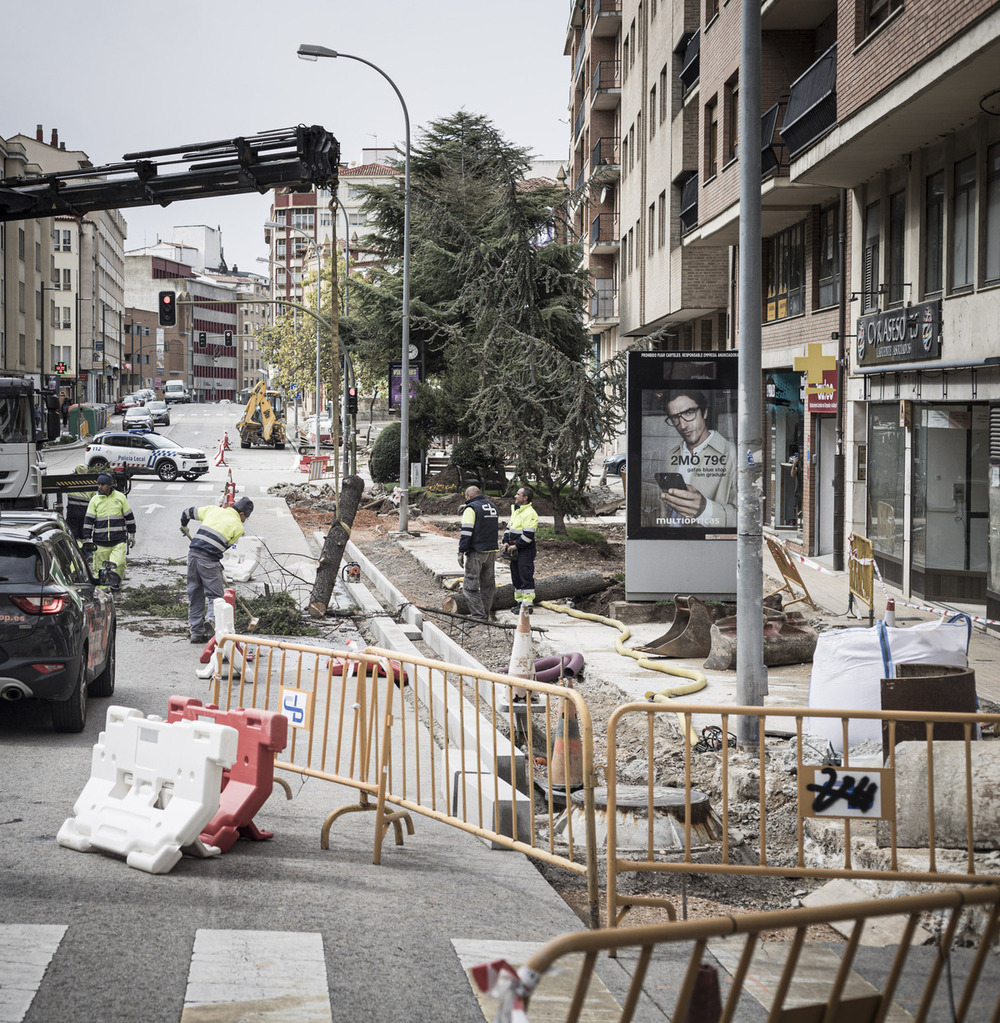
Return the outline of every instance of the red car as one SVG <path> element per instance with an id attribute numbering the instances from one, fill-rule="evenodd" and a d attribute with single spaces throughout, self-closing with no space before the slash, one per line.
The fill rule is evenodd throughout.
<path id="1" fill-rule="evenodd" d="M 114 403 L 114 414 L 122 414 L 130 408 L 144 405 L 143 399 L 133 393 L 120 396 Z"/>

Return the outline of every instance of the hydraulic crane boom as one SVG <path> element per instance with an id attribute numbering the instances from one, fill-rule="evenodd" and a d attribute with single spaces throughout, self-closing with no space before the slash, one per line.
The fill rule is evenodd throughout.
<path id="1" fill-rule="evenodd" d="M 299 126 L 250 136 L 124 155 L 121 163 L 57 173 L 0 180 L 0 221 L 40 218 L 61 214 L 80 216 L 95 210 L 157 205 L 166 206 L 177 200 L 256 192 L 282 187 L 305 192 L 316 186 L 336 190 L 341 147 L 335 137 L 320 126 Z"/>

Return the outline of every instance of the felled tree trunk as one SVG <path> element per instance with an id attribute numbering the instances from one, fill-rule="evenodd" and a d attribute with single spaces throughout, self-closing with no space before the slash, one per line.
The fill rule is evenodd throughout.
<path id="1" fill-rule="evenodd" d="M 358 475 L 344 477 L 338 505 L 338 514 L 326 537 L 316 571 L 316 577 L 307 612 L 312 616 L 319 618 L 325 615 L 333 592 L 344 552 L 364 488 L 364 482 Z"/>
<path id="2" fill-rule="evenodd" d="M 576 596 L 582 596 L 600 591 L 608 585 L 607 576 L 596 570 L 587 570 L 578 572 L 535 579 L 536 602 Z M 469 610 L 465 595 L 460 589 L 445 596 L 442 605 L 443 609 L 452 613 L 468 614 Z M 515 605 L 513 584 L 508 584 L 497 587 L 493 603 L 493 610 L 509 609 Z"/>

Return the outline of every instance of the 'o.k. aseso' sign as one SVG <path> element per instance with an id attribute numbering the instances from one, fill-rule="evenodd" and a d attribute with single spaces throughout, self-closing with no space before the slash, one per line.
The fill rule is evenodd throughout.
<path id="1" fill-rule="evenodd" d="M 856 322 L 855 365 L 862 366 L 907 362 L 940 357 L 941 327 L 941 301 L 937 300 L 859 317 Z"/>

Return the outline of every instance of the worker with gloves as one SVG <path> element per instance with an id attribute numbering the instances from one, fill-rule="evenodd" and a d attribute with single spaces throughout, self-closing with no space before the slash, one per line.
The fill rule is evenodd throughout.
<path id="1" fill-rule="evenodd" d="M 531 606 L 535 600 L 534 577 L 534 567 L 536 552 L 536 531 L 538 524 L 538 516 L 532 505 L 533 489 L 523 485 L 516 493 L 508 526 L 503 536 L 501 550 L 504 555 L 510 557 L 511 578 L 514 588 L 514 599 L 518 604 Z"/>
<path id="2" fill-rule="evenodd" d="M 126 550 L 135 545 L 136 522 L 132 511 L 124 494 L 114 488 L 114 477 L 109 473 L 103 472 L 98 476 L 97 491 L 88 504 L 82 528 L 82 539 L 86 545 L 97 545 L 93 555 L 92 570 L 96 576 L 105 562 L 111 561 L 119 577 L 119 583 L 113 587 L 117 589 L 125 575 Z"/>
<path id="3" fill-rule="evenodd" d="M 66 492 L 65 518 L 70 533 L 76 541 L 83 541 L 83 526 L 88 507 L 92 498 L 96 495 L 97 491 L 91 484 L 85 484 L 82 489 L 70 490 Z M 74 472 L 79 475 L 91 473 L 89 467 L 83 463 L 75 466 Z"/>
<path id="4" fill-rule="evenodd" d="M 463 590 L 471 617 L 485 621 L 491 612 L 495 590 L 495 560 L 498 549 L 499 521 L 497 507 L 475 486 L 469 486 L 465 492 L 466 503 L 462 513 L 458 560 L 459 565 L 465 567 Z"/>
<path id="5" fill-rule="evenodd" d="M 191 538 L 187 562 L 187 594 L 189 605 L 188 618 L 191 644 L 203 644 L 215 634 L 214 601 L 224 596 L 225 582 L 221 561 L 224 553 L 244 535 L 243 524 L 254 510 L 253 502 L 247 497 L 240 497 L 232 506 L 222 507 L 215 505 L 188 508 L 181 514 L 181 530 Z M 201 522 L 192 538 L 188 527 L 188 522 Z"/>

